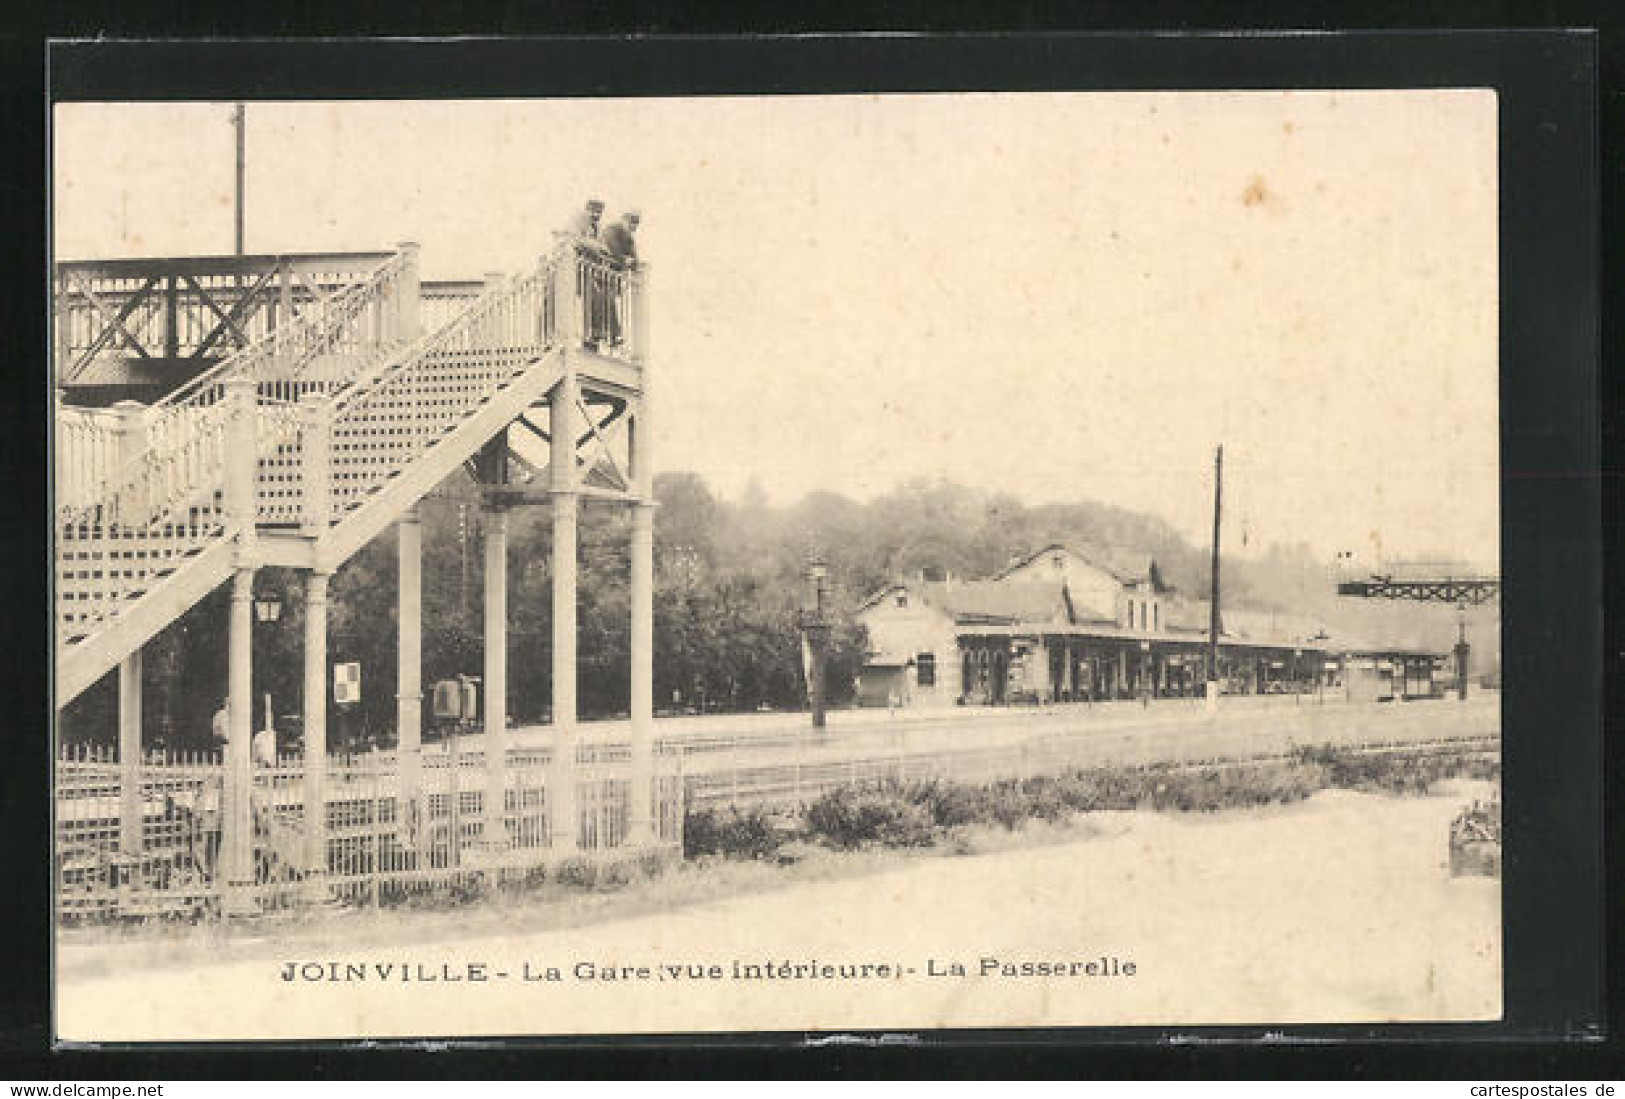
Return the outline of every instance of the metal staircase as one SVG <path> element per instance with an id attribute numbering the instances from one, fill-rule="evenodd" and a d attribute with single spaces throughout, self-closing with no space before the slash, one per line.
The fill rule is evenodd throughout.
<path id="1" fill-rule="evenodd" d="M 629 307 L 631 285 L 624 273 L 597 269 L 602 259 L 567 242 L 518 278 L 490 281 L 468 305 L 428 332 L 418 333 L 419 283 L 414 249 L 397 254 L 352 286 L 261 337 L 155 405 L 107 412 L 62 409 L 57 424 L 56 698 L 64 706 L 244 564 L 334 569 L 546 394 L 563 372 L 563 347 L 582 333 L 583 286 L 612 280 Z M 636 375 L 632 348 L 603 356 L 600 373 Z"/>

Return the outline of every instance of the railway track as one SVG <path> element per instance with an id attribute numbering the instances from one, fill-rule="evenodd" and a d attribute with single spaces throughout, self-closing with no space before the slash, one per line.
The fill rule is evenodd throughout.
<path id="1" fill-rule="evenodd" d="M 833 788 L 857 784 L 942 780 L 975 784 L 1108 766 L 1194 768 L 1243 766 L 1291 759 L 1304 748 L 1325 747 L 1356 753 L 1438 752 L 1478 753 L 1499 750 L 1499 709 L 1476 707 L 1415 712 L 1344 712 L 1329 720 L 1325 714 L 1296 716 L 1242 714 L 1230 722 L 1149 723 L 1138 730 L 1082 729 L 1072 733 L 1045 733 L 991 746 L 971 746 L 958 737 L 955 744 L 923 744 L 902 736 L 892 744 L 856 741 L 765 747 L 745 745 L 732 751 L 709 744 L 704 751 L 679 756 L 686 802 L 689 808 L 741 807 L 786 808 L 802 804 Z M 1275 718 L 1261 726 L 1249 723 L 1262 716 Z"/>

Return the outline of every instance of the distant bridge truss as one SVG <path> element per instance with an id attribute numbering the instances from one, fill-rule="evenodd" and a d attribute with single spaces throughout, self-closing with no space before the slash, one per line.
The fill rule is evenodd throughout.
<path id="1" fill-rule="evenodd" d="M 1402 579 L 1381 576 L 1362 580 L 1340 582 L 1337 587 L 1338 595 L 1346 596 L 1454 604 L 1482 605 L 1498 599 L 1500 595 L 1500 579 L 1494 578 Z"/>

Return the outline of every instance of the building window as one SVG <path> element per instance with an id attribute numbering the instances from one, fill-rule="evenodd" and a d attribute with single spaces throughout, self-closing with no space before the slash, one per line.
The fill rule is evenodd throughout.
<path id="1" fill-rule="evenodd" d="M 906 608 L 908 604 L 908 600 L 906 592 L 899 592 L 895 598 L 895 605 L 899 608 Z"/>
<path id="2" fill-rule="evenodd" d="M 1160 630 L 1159 619 L 1159 613 L 1160 605 L 1152 603 L 1152 627 L 1153 631 Z"/>
<path id="3" fill-rule="evenodd" d="M 935 666 L 934 653 L 926 652 L 917 654 L 916 663 L 917 686 L 922 687 L 930 687 L 935 685 Z"/>
<path id="4" fill-rule="evenodd" d="M 1146 604 L 1142 601 L 1139 607 L 1140 630 L 1144 631 L 1147 627 Z"/>

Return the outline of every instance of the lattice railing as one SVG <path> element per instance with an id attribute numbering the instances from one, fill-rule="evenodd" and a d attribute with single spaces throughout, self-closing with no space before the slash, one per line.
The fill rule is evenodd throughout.
<path id="1" fill-rule="evenodd" d="M 425 280 L 421 282 L 420 317 L 424 332 L 433 332 L 453 320 L 483 295 L 486 289 L 485 283 L 478 280 Z"/>
<path id="2" fill-rule="evenodd" d="M 340 291 L 222 362 L 144 413 L 144 446 L 132 461 L 114 458 L 133 449 L 126 423 L 115 429 L 84 416 L 63 434 L 71 442 L 72 493 L 62 500 L 59 620 L 68 641 L 83 637 L 110 614 L 229 532 L 225 507 L 228 445 L 251 437 L 255 453 L 254 514 L 258 523 L 285 525 L 338 520 L 435 445 L 517 377 L 564 333 L 601 354 L 641 362 L 640 275 L 596 252 L 567 242 L 533 271 L 510 282 L 487 285 L 478 299 L 413 343 L 404 342 L 419 304 L 415 252 L 403 252 L 379 266 L 367 280 Z M 307 465 L 314 453 L 328 466 L 329 498 L 317 509 L 307 497 Z M 230 386 L 253 382 L 253 411 L 224 399 Z M 472 284 L 445 284 L 446 301 L 466 301 Z M 252 433 L 233 418 L 252 415 Z"/>
<path id="3" fill-rule="evenodd" d="M 336 396 L 332 421 L 332 515 L 339 517 L 440 440 L 471 413 L 520 374 L 555 337 L 550 264 L 488 293 L 408 353 L 395 358 L 377 375 Z"/>
<path id="4" fill-rule="evenodd" d="M 576 296 L 574 306 L 579 312 L 579 330 L 586 345 L 600 354 L 633 362 L 641 361 L 643 349 L 638 346 L 639 326 L 635 322 L 635 314 L 641 289 L 636 271 L 598 252 L 582 248 L 574 248 Z"/>
<path id="5" fill-rule="evenodd" d="M 64 261 L 56 263 L 56 346 L 60 384 L 73 384 L 92 360 L 105 354 L 128 358 L 192 359 L 205 364 L 255 341 L 306 310 L 319 307 L 336 293 L 369 277 L 389 253 L 337 253 Z"/>
<path id="6" fill-rule="evenodd" d="M 295 400 L 311 387 L 331 391 L 360 375 L 401 345 L 402 280 L 411 276 L 409 254 L 400 252 L 361 280 L 347 287 L 217 364 L 156 404 L 158 410 L 216 403 L 223 397 L 223 383 L 234 378 L 253 378 L 261 395 L 283 400 Z"/>
<path id="7" fill-rule="evenodd" d="M 303 518 L 303 484 L 304 434 L 307 427 L 307 415 L 302 405 L 261 397 L 257 404 L 256 444 L 258 455 L 256 475 L 256 516 L 259 523 L 284 525 L 299 524 Z"/>
<path id="8" fill-rule="evenodd" d="M 146 445 L 137 459 L 120 464 L 105 480 L 101 491 L 63 516 L 69 524 L 116 523 L 129 527 L 171 521 L 179 510 L 211 506 L 223 488 L 223 451 L 218 437 L 223 420 L 218 410 L 230 381 L 251 378 L 261 396 L 290 402 L 309 390 L 333 391 L 366 373 L 400 344 L 394 327 L 399 319 L 400 280 L 408 276 L 408 256 L 402 253 L 381 264 L 368 278 L 343 290 L 216 365 L 154 405 L 147 414 Z"/>
<path id="9" fill-rule="evenodd" d="M 137 460 L 140 476 L 125 476 L 118 491 L 92 502 L 63 508 L 56 532 L 56 604 L 60 642 L 71 644 L 87 635 L 129 601 L 139 597 L 225 535 L 219 471 L 223 469 L 232 409 L 224 404 L 198 409 L 180 432 L 172 420 L 163 425 L 174 433 L 163 445 L 146 450 Z"/>
<path id="10" fill-rule="evenodd" d="M 96 625 L 179 569 L 221 535 L 219 523 L 197 522 L 169 522 L 145 528 L 135 528 L 65 525 L 60 529 L 57 550 L 57 611 L 60 641 L 69 645 L 92 633 Z"/>
<path id="11" fill-rule="evenodd" d="M 224 506 L 227 448 L 234 439 L 252 439 L 263 471 L 255 501 L 277 522 L 290 513 L 297 522 L 298 426 L 291 400 L 308 391 L 329 392 L 368 372 L 398 346 L 407 280 L 417 277 L 407 252 L 378 265 L 368 278 L 342 290 L 228 358 L 141 414 L 144 445 L 133 459 L 119 461 L 111 455 L 128 453 L 123 422 L 115 430 L 83 413 L 58 417 L 67 447 L 63 459 L 77 467 L 65 497 L 59 497 L 58 620 L 64 641 L 72 643 L 227 533 Z M 259 399 L 252 433 L 233 429 L 234 407 L 224 400 L 229 384 L 252 381 Z"/>

